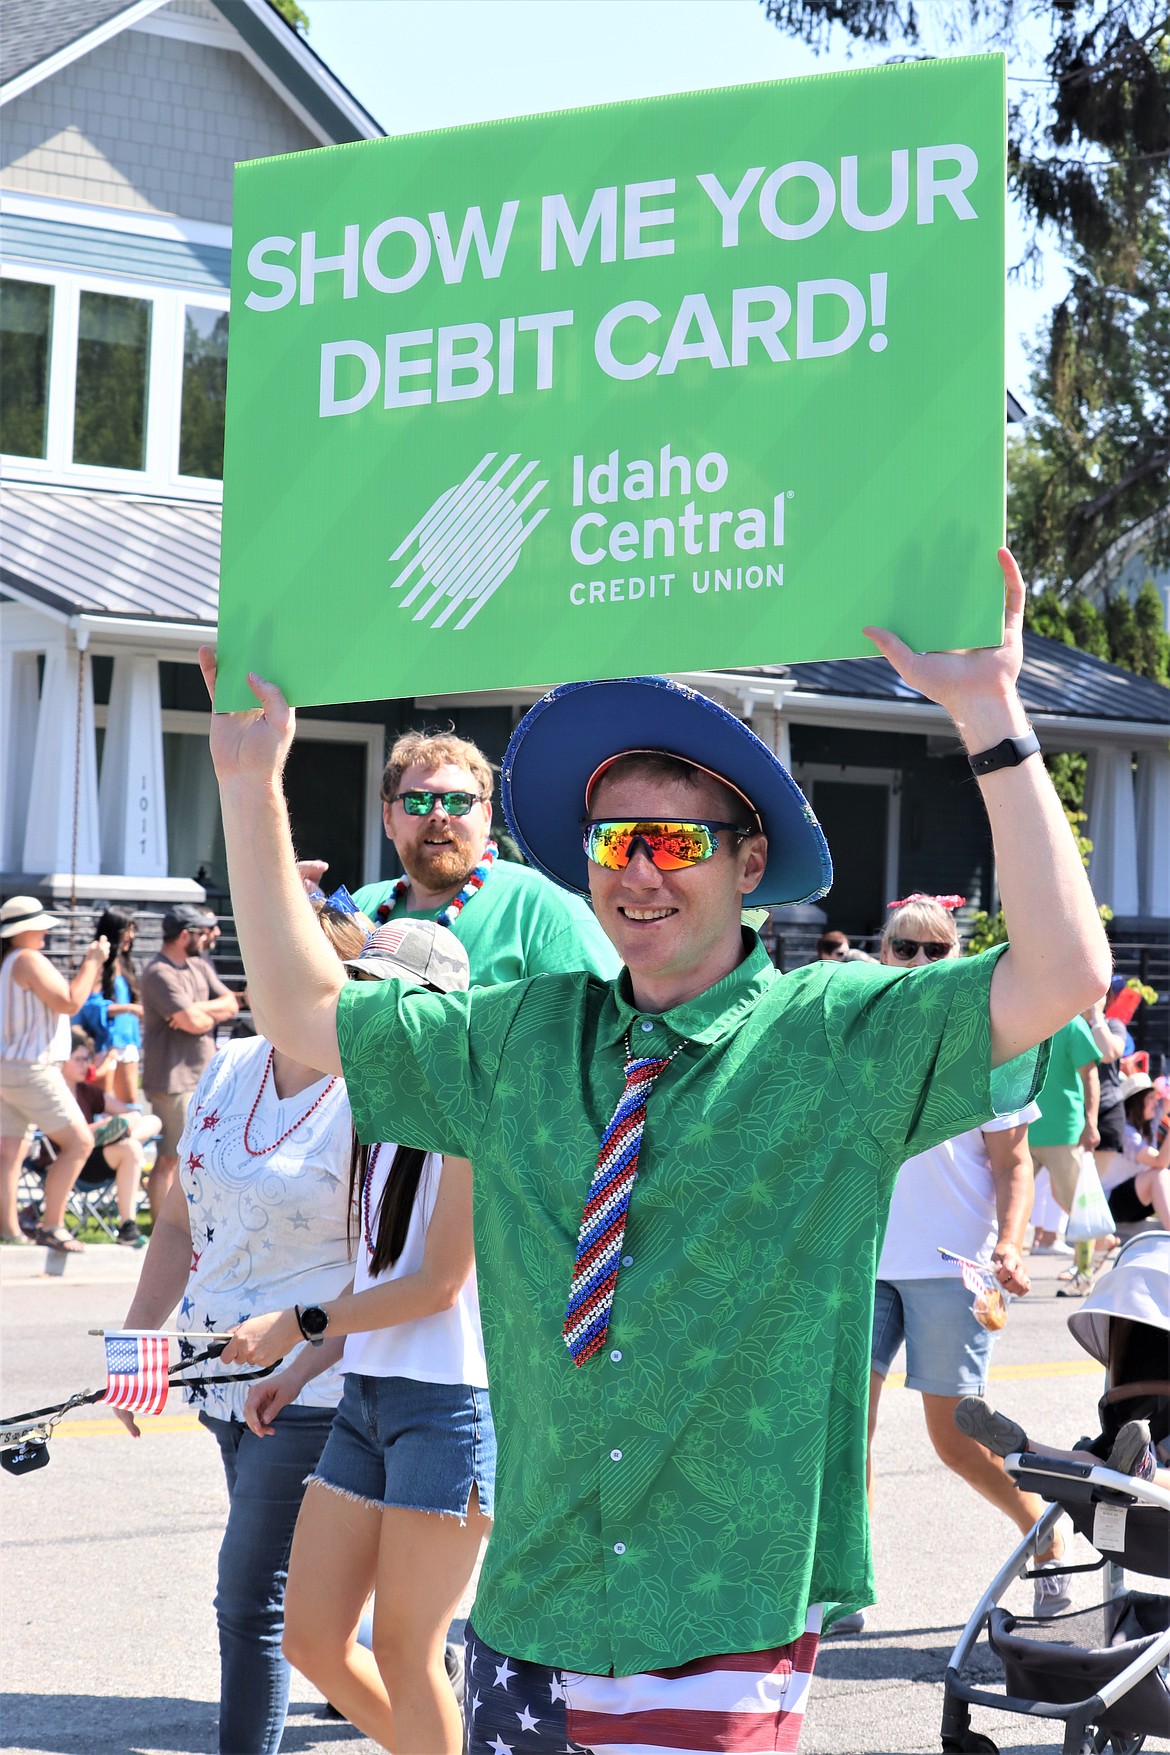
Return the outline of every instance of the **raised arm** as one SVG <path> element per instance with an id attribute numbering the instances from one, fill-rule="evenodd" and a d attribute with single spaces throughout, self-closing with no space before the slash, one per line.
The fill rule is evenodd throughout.
<path id="1" fill-rule="evenodd" d="M 345 981 L 344 971 L 319 927 L 298 873 L 281 778 L 295 729 L 295 715 L 277 688 L 251 675 L 248 681 L 260 705 L 257 711 L 212 715 L 211 753 L 219 782 L 233 911 L 256 1025 L 261 1034 L 294 1059 L 327 1073 L 341 1073 L 336 1027 L 337 997 Z M 208 648 L 200 649 L 200 663 L 208 690 L 214 700 L 215 654 Z"/>
<path id="2" fill-rule="evenodd" d="M 1112 957 L 1075 841 L 1041 758 L 1037 755 L 978 780 L 990 822 L 1000 892 L 1011 945 L 994 969 L 990 1003 L 993 1064 L 1001 1064 L 1046 1039 L 1074 1015 L 1096 1001 L 1109 984 Z M 915 654 L 894 633 L 873 627 L 865 630 L 907 683 L 944 707 L 951 714 L 969 756 L 1030 730 L 1016 686 L 1022 658 L 1024 588 L 1016 562 L 1006 547 L 998 552 L 1006 587 L 1005 637 L 1002 646 L 950 653 Z"/>
<path id="3" fill-rule="evenodd" d="M 17 985 L 36 994 L 50 1009 L 59 1014 L 71 1015 L 79 1011 L 91 996 L 100 978 L 101 970 L 109 949 L 107 939 L 101 938 L 90 943 L 72 980 L 68 981 L 41 952 L 28 949 L 15 953 L 13 979 Z"/>

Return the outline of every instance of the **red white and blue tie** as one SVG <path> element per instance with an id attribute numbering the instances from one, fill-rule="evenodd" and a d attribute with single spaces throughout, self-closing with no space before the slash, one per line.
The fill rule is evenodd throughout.
<path id="1" fill-rule="evenodd" d="M 632 1058 L 628 1035 L 626 1041 L 625 1088 L 601 1139 L 597 1165 L 588 1194 L 579 1233 L 569 1297 L 562 1334 L 575 1365 L 579 1367 L 605 1344 L 622 1250 L 629 1201 L 636 1176 L 648 1098 L 658 1077 L 686 1044 L 681 1042 L 670 1055 L 660 1058 Z"/>

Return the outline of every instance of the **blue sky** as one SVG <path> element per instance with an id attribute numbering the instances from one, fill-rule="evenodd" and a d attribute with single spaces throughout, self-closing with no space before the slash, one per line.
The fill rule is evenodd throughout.
<path id="1" fill-rule="evenodd" d="M 300 0 L 310 19 L 310 44 L 390 133 L 404 133 L 502 117 L 874 64 L 887 53 L 856 46 L 817 56 L 770 25 L 758 0 Z M 1043 284 L 1038 288 L 1007 285 L 1007 381 L 1027 404 L 1029 374 L 1023 342 L 1032 340 L 1068 282 L 1056 253 L 1045 252 Z M 1035 58 L 1009 64 L 1012 95 L 1018 95 L 1017 80 L 1043 73 Z M 974 39 L 956 45 L 925 35 L 923 47 L 939 53 L 971 51 L 985 46 Z M 1008 236 L 1008 263 L 1022 255 L 1025 233 L 1013 225 Z"/>

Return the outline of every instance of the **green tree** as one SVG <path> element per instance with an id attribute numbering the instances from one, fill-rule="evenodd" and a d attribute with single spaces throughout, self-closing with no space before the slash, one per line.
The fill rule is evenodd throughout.
<path id="1" fill-rule="evenodd" d="M 300 34 L 307 36 L 309 29 L 309 18 L 295 0 L 269 0 L 269 4 Z"/>
<path id="2" fill-rule="evenodd" d="M 1057 240 L 1072 273 L 1070 291 L 1056 308 L 1033 356 L 1032 399 L 1037 411 L 1026 435 L 1011 439 L 1009 524 L 1026 576 L 1065 597 L 1120 536 L 1141 523 L 1150 559 L 1170 558 L 1170 510 L 1166 482 L 1170 453 L 1170 9 L 1167 0 L 936 0 L 918 9 L 912 0 L 763 0 L 769 18 L 820 51 L 842 33 L 870 49 L 920 54 L 925 24 L 947 49 L 1001 47 L 1011 55 L 1046 40 L 1045 77 L 1014 82 L 1009 113 L 1009 179 L 1014 197 L 1035 228 L 1031 257 L 1040 231 Z M 1114 651 L 1139 649 L 1155 675 L 1162 659 L 1120 624 L 1109 636 Z"/>

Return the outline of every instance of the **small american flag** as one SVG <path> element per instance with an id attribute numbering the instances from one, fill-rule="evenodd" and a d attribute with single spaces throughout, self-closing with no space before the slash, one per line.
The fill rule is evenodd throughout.
<path id="1" fill-rule="evenodd" d="M 995 1285 L 994 1277 L 988 1269 L 981 1267 L 978 1263 L 939 1246 L 938 1252 L 945 1260 L 959 1265 L 963 1282 L 967 1289 L 974 1295 L 985 1293 L 990 1285 Z"/>
<path id="2" fill-rule="evenodd" d="M 169 1337 L 149 1331 L 107 1331 L 105 1338 L 107 1377 L 105 1405 L 142 1413 L 160 1413 L 165 1404 L 169 1390 Z"/>

